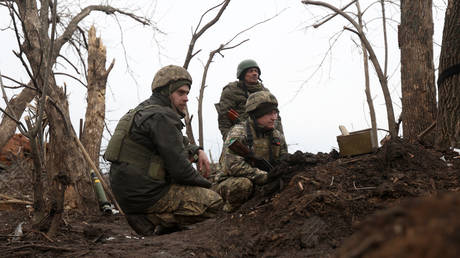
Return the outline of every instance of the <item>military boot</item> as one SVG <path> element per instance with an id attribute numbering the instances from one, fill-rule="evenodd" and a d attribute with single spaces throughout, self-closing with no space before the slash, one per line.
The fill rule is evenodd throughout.
<path id="1" fill-rule="evenodd" d="M 141 236 L 150 236 L 155 235 L 155 225 L 149 220 L 147 218 L 144 214 L 129 214 L 131 215 L 126 215 L 127 222 L 136 233 Z"/>

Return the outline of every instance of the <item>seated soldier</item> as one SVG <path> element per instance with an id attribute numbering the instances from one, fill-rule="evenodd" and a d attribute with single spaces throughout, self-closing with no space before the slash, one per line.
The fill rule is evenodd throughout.
<path id="1" fill-rule="evenodd" d="M 221 196 L 225 202 L 223 209 L 228 212 L 235 210 L 250 198 L 253 192 L 253 184 L 260 185 L 267 183 L 269 169 L 258 165 L 253 161 L 258 160 L 265 160 L 269 163 L 274 164 L 283 156 L 287 154 L 287 146 L 283 134 L 275 128 L 275 123 L 278 117 L 277 100 L 269 91 L 260 91 L 250 95 L 246 104 L 246 112 L 250 115 L 248 119 L 232 127 L 228 133 L 224 146 L 221 165 L 223 172 L 218 185 L 214 187 Z M 235 152 L 232 144 L 236 142 L 243 144 L 249 151 L 249 155 L 244 156 Z"/>
<path id="2" fill-rule="evenodd" d="M 209 161 L 201 147 L 189 144 L 188 139 L 180 133 L 184 125 L 181 121 L 183 117 L 192 81 L 190 74 L 182 67 L 171 65 L 159 69 L 153 80 L 151 96 L 121 118 L 109 143 L 104 156 L 106 160 L 111 161 L 110 176 L 111 186 L 116 199 L 124 212 L 129 225 L 140 235 L 145 236 L 173 232 L 193 223 L 199 222 L 214 216 L 222 209 L 222 199 L 217 193 L 209 189 L 211 183 L 207 180 L 194 168 L 189 160 L 192 156 L 201 171 L 209 172 Z"/>

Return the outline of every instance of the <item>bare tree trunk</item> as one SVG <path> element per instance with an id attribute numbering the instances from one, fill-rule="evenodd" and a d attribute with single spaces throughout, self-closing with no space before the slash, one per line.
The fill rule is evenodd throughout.
<path id="1" fill-rule="evenodd" d="M 369 67 L 368 58 L 369 58 L 367 50 L 363 42 L 361 40 L 361 46 L 363 53 L 364 74 L 365 76 L 365 89 L 366 99 L 368 104 L 371 121 L 371 126 L 373 133 L 373 137 L 372 142 L 378 144 L 377 129 L 376 116 L 374 107 L 372 97 L 370 90 Z M 362 16 L 360 5 L 358 0 L 356 4 L 358 12 L 358 23 L 362 30 L 363 27 Z M 385 24 L 385 19 L 384 22 Z"/>
<path id="2" fill-rule="evenodd" d="M 21 92 L 17 97 L 13 98 L 9 101 L 8 105 L 12 110 L 16 117 L 19 119 L 22 115 L 28 103 L 32 101 L 37 92 L 29 88 L 24 88 Z M 7 116 L 4 115 L 2 120 L 0 124 L 0 149 L 2 149 L 9 140 L 15 133 L 17 127 L 17 123 Z M 31 83 L 28 84 L 31 86 Z"/>
<path id="3" fill-rule="evenodd" d="M 49 153 L 47 163 L 48 181 L 53 183 L 53 193 L 57 199 L 56 207 L 61 207 L 60 201 L 60 192 L 63 188 L 65 192 L 69 187 L 66 201 L 74 202 L 78 210 L 84 214 L 95 214 L 98 210 L 98 206 L 95 194 L 87 170 L 88 166 L 74 138 L 75 133 L 70 121 L 67 98 L 62 90 L 55 86 L 50 97 L 57 103 L 47 103 L 46 111 L 49 122 Z"/>
<path id="4" fill-rule="evenodd" d="M 438 89 L 438 97 L 439 101 L 436 128 L 436 148 L 443 150 L 452 147 L 460 148 L 460 39 L 460 1 L 456 0 L 449 0 L 445 18 L 439 68 Z"/>
<path id="5" fill-rule="evenodd" d="M 432 0 L 422 1 L 401 0 L 401 23 L 399 27 L 399 45 L 401 52 L 401 76 L 403 137 L 411 142 L 417 142 L 417 135 L 431 125 L 436 118 L 436 97 L 435 80 L 433 58 L 433 29 L 432 6 Z M 434 133 L 426 134 L 423 142 L 428 145 L 433 145 L 434 141 Z"/>
<path id="6" fill-rule="evenodd" d="M 93 25 L 89 31 L 88 42 L 88 74 L 87 97 L 87 104 L 84 127 L 81 139 L 83 145 L 98 169 L 101 140 L 104 128 L 105 110 L 105 100 L 106 84 L 108 75 L 113 66 L 113 62 L 107 71 L 105 67 L 106 61 L 106 48 L 102 43 L 101 39 L 96 37 L 96 31 Z"/>
<path id="7" fill-rule="evenodd" d="M 63 90 L 57 86 L 53 75 L 47 73 L 56 61 L 57 54 L 62 46 L 58 44 L 59 38 L 56 42 L 56 48 L 50 47 L 53 42 L 48 35 L 49 21 L 48 17 L 49 13 L 48 6 L 41 6 L 39 11 L 35 1 L 18 1 L 17 4 L 19 10 L 19 14 L 22 19 L 25 38 L 22 48 L 30 65 L 32 77 L 34 81 L 34 85 L 38 87 L 40 96 L 46 95 L 46 103 L 39 103 L 45 105 L 45 110 L 49 123 L 49 154 L 46 161 L 46 169 L 48 177 L 48 182 L 54 186 L 45 188 L 49 191 L 48 195 L 54 207 L 59 209 L 64 206 L 60 197 L 60 192 L 66 190 L 69 185 L 73 188 L 77 206 L 83 213 L 97 212 L 97 201 L 91 183 L 89 176 L 86 170 L 87 166 L 82 154 L 74 140 L 73 134 L 75 134 L 71 125 L 68 107 L 67 97 Z M 50 215 L 59 214 L 61 210 L 54 211 L 50 210 Z M 40 136 L 38 145 L 42 144 Z M 62 178 L 66 178 L 64 185 Z"/>

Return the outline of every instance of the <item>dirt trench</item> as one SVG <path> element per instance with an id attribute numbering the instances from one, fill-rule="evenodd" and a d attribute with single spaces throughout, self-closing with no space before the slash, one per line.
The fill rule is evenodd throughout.
<path id="1" fill-rule="evenodd" d="M 315 154 L 298 152 L 292 154 L 275 169 L 284 176 L 270 187 L 258 188 L 252 199 L 235 212 L 229 214 L 223 213 L 216 218 L 194 225 L 191 229 L 166 235 L 143 238 L 138 237 L 129 227 L 123 217 L 119 215 L 89 217 L 79 214 L 68 214 L 61 230 L 56 238 L 50 240 L 43 234 L 29 229 L 30 210 L 24 207 L 0 212 L 0 257 L 48 257 L 52 256 L 117 257 L 147 256 L 154 257 L 365 257 L 454 257 L 458 253 L 459 225 L 457 218 L 460 196 L 460 160 L 455 152 L 441 153 L 399 140 L 395 140 L 386 144 L 375 153 L 341 159 L 336 152 Z M 0 172 L 0 191 L 19 199 L 30 198 L 30 184 L 23 182 L 28 180 L 23 170 L 19 168 Z M 10 236 L 20 222 L 25 222 L 23 226 L 24 236 L 15 238 Z"/>

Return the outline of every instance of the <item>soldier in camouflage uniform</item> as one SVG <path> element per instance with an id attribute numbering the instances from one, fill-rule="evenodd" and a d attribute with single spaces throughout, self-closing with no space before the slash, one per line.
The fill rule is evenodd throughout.
<path id="1" fill-rule="evenodd" d="M 215 216 L 222 207 L 222 199 L 217 193 L 209 189 L 211 183 L 198 173 L 192 165 L 190 160 L 197 162 L 201 171 L 209 172 L 209 162 L 206 155 L 200 147 L 189 144 L 188 139 L 180 133 L 184 125 L 181 121 L 183 117 L 192 81 L 190 74 L 182 67 L 170 65 L 160 69 L 156 74 L 152 83 L 152 94 L 150 98 L 141 103 L 121 118 L 109 143 L 104 156 L 106 160 L 111 161 L 110 176 L 111 186 L 116 199 L 125 213 L 129 225 L 140 235 L 146 236 L 171 232 L 180 229 L 184 226 Z"/>
<path id="2" fill-rule="evenodd" d="M 226 211 L 233 211 L 250 198 L 253 191 L 253 184 L 262 185 L 267 183 L 268 176 L 268 172 L 252 166 L 244 157 L 238 155 L 227 147 L 236 140 L 248 147 L 256 158 L 263 158 L 272 164 L 276 164 L 282 156 L 287 155 L 287 146 L 283 134 L 275 128 L 275 123 L 278 117 L 277 100 L 269 91 L 260 91 L 249 96 L 245 109 L 248 114 L 248 119 L 238 124 L 231 128 L 225 140 L 221 166 L 223 171 L 219 178 L 220 183 L 214 187 L 224 200 L 225 204 L 223 208 Z"/>
<path id="3" fill-rule="evenodd" d="M 258 65 L 254 60 L 249 59 L 241 62 L 238 66 L 236 75 L 239 80 L 230 83 L 224 87 L 220 98 L 220 102 L 215 104 L 216 109 L 218 113 L 218 125 L 222 135 L 223 141 L 225 141 L 228 132 L 232 126 L 241 121 L 246 120 L 248 116 L 245 111 L 245 104 L 250 94 L 261 91 L 268 91 L 261 82 L 260 77 L 261 71 Z M 239 121 L 233 121 L 229 118 L 228 113 L 231 108 L 239 114 Z M 280 117 L 279 116 L 275 126 L 282 134 L 283 132 Z"/>

